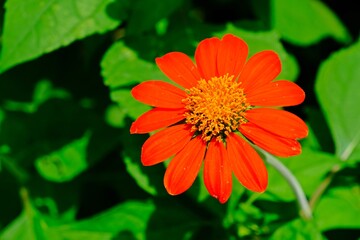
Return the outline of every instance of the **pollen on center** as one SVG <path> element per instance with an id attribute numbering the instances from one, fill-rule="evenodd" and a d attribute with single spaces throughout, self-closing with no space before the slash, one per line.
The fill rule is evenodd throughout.
<path id="1" fill-rule="evenodd" d="M 244 112 L 250 108 L 250 104 L 247 103 L 245 95 L 240 83 L 233 80 L 234 76 L 230 76 L 227 74 L 220 77 L 214 77 L 207 81 L 203 79 L 199 81 L 197 86 L 186 90 L 188 97 L 182 100 L 189 111 L 185 113 L 186 123 L 192 125 L 192 131 L 202 135 L 203 141 L 210 141 L 214 136 L 218 141 L 222 141 L 225 137 L 238 128 L 240 124 L 246 122 Z"/>

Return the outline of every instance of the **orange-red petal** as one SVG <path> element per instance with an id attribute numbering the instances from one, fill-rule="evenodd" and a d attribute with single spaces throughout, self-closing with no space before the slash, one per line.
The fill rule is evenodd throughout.
<path id="1" fill-rule="evenodd" d="M 142 83 L 134 87 L 131 92 L 134 98 L 139 101 L 146 104 L 156 107 L 167 108 L 180 108 L 184 107 L 182 100 L 187 97 L 186 93 L 182 90 L 166 82 L 154 80 L 150 80 Z"/>
<path id="2" fill-rule="evenodd" d="M 247 101 L 254 106 L 292 106 L 297 105 L 303 102 L 305 98 L 305 92 L 296 84 L 292 82 L 284 80 L 275 81 L 248 92 L 246 94 Z"/>
<path id="3" fill-rule="evenodd" d="M 197 66 L 201 75 L 203 79 L 208 80 L 214 77 L 218 77 L 217 64 L 217 59 L 218 51 L 220 43 L 220 39 L 219 39 L 215 37 L 211 38 L 208 38 L 200 42 L 195 52 L 195 58 Z"/>
<path id="4" fill-rule="evenodd" d="M 190 140 L 193 134 L 190 130 L 189 126 L 185 124 L 181 124 L 166 128 L 156 133 L 146 140 L 142 148 L 141 161 L 144 166 L 148 166 L 156 164 L 161 162 L 165 160 L 179 152 Z"/>
<path id="5" fill-rule="evenodd" d="M 222 39 L 219 46 L 217 58 L 217 66 L 219 77 L 229 73 L 229 76 L 234 75 L 234 79 L 236 79 L 240 73 L 244 65 L 248 55 L 248 47 L 246 43 L 241 39 L 231 34 L 226 34 Z"/>
<path id="6" fill-rule="evenodd" d="M 308 129 L 304 121 L 295 115 L 289 112 L 283 110 L 267 108 L 257 108 L 246 111 L 246 119 L 251 122 L 260 127 L 274 134 L 287 138 L 292 138 L 294 139 L 307 137 L 308 133 Z"/>
<path id="7" fill-rule="evenodd" d="M 155 60 L 158 66 L 163 73 L 173 81 L 177 83 L 181 86 L 185 88 L 190 88 L 196 86 L 201 77 L 197 68 L 190 58 L 186 54 L 179 52 L 172 52 L 164 55 L 164 56 L 156 58 Z"/>
<path id="8" fill-rule="evenodd" d="M 212 196 L 220 201 L 218 202 L 225 203 L 230 196 L 232 189 L 232 172 L 229 164 L 227 152 L 223 144 L 214 139 L 209 143 L 205 158 L 204 167 L 204 181 L 205 185 L 211 196 Z"/>
<path id="9" fill-rule="evenodd" d="M 237 135 L 232 132 L 227 138 L 227 149 L 229 162 L 232 169 L 235 175 L 241 184 L 248 189 L 257 192 L 263 192 L 266 190 L 268 183 L 268 176 L 265 164 L 256 151 L 243 139 Z"/>
<path id="10" fill-rule="evenodd" d="M 184 114 L 187 110 L 183 108 L 179 109 L 157 108 L 155 108 L 146 112 L 142 115 L 134 122 L 132 124 L 130 129 L 130 133 L 133 134 L 138 133 L 136 134 L 147 133 L 174 124 L 185 118 Z"/>
<path id="11" fill-rule="evenodd" d="M 201 167 L 202 161 L 203 161 L 206 148 L 206 144 L 200 137 L 196 137 L 189 142 L 171 161 L 166 171 L 164 178 L 164 183 L 165 187 L 169 194 L 174 195 L 180 194 L 186 191 L 192 185 L 196 178 Z"/>
<path id="12" fill-rule="evenodd" d="M 238 81 L 242 83 L 241 87 L 244 88 L 245 94 L 257 88 L 269 83 L 275 79 L 279 75 L 281 71 L 281 63 L 279 58 L 277 54 L 273 51 L 267 50 L 268 51 L 263 51 L 256 54 L 251 57 L 245 65 L 241 73 Z"/>
<path id="13" fill-rule="evenodd" d="M 297 155 L 301 153 L 301 146 L 298 141 L 294 139 L 286 138 L 275 135 L 270 132 L 265 130 L 250 122 L 243 124 L 241 124 L 239 129 L 241 133 L 245 136 L 255 144 L 266 151 L 274 155 L 282 157 L 287 157 Z"/>

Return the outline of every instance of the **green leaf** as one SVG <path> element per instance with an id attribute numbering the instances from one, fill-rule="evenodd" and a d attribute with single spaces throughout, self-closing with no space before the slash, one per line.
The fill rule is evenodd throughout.
<path id="1" fill-rule="evenodd" d="M 148 202 L 129 201 L 113 207 L 109 210 L 88 219 L 73 223 L 51 228 L 48 234 L 55 237 L 51 239 L 66 239 L 73 240 L 81 239 L 96 240 L 100 239 L 104 240 L 119 239 L 166 239 L 169 235 L 175 240 L 184 239 L 184 235 L 191 234 L 199 225 L 203 224 L 192 212 L 180 205 L 170 204 L 163 202 L 156 203 Z"/>
<path id="2" fill-rule="evenodd" d="M 130 90 L 126 89 L 120 89 L 116 90 L 113 90 L 110 94 L 112 95 L 110 96 L 113 101 L 117 103 L 122 112 L 123 112 L 129 117 L 132 119 L 136 119 L 138 117 L 143 113 L 146 111 L 152 109 L 149 106 L 139 102 L 133 98 L 130 92 Z M 122 119 L 125 120 L 125 118 Z"/>
<path id="3" fill-rule="evenodd" d="M 316 91 L 318 99 L 323 110 L 333 136 L 335 142 L 336 152 L 337 156 L 344 160 L 360 160 L 360 110 L 359 106 L 360 100 L 360 96 L 358 92 L 360 88 L 360 41 L 354 45 L 348 48 L 339 51 L 330 56 L 328 59 L 321 64 L 316 80 Z"/>
<path id="4" fill-rule="evenodd" d="M 126 111 L 125 108 L 121 108 L 121 107 L 115 104 L 111 104 L 113 105 L 109 105 L 106 109 L 105 117 L 106 121 L 110 126 L 120 128 L 125 126 Z"/>
<path id="5" fill-rule="evenodd" d="M 45 232 L 45 228 L 47 227 L 47 223 L 40 213 L 32 206 L 29 198 L 27 190 L 21 188 L 20 194 L 22 198 L 24 204 L 24 208 L 20 215 L 4 229 L 0 234 L 0 239 L 5 240 L 23 239 L 32 240 L 47 240 Z"/>
<path id="6" fill-rule="evenodd" d="M 166 191 L 163 185 L 163 178 L 165 171 L 162 164 L 159 164 L 155 166 L 143 166 L 141 162 L 141 146 L 144 142 L 148 136 L 146 135 L 131 135 L 127 132 L 122 135 L 122 145 L 124 149 L 122 153 L 127 172 L 130 174 L 140 188 L 152 195 L 157 195 L 162 196 L 167 195 Z"/>
<path id="7" fill-rule="evenodd" d="M 307 124 L 308 126 L 309 132 L 307 137 L 301 141 L 301 146 L 315 151 L 322 151 L 321 146 L 314 132 L 314 131 L 309 124 Z"/>
<path id="8" fill-rule="evenodd" d="M 95 240 L 100 239 L 105 240 L 118 239 L 122 239 L 130 234 L 133 238 L 124 238 L 126 239 L 145 239 L 145 235 L 147 224 L 152 213 L 154 212 L 155 208 L 154 204 L 150 202 L 145 202 L 129 201 L 112 208 L 91 218 L 70 224 L 55 227 L 51 229 L 52 235 L 56 236 L 56 239 L 67 239 L 71 240 L 82 239 Z"/>
<path id="9" fill-rule="evenodd" d="M 261 32 L 253 32 L 238 28 L 233 25 L 234 24 L 229 23 L 226 27 L 225 31 L 217 32 L 214 35 L 220 38 L 227 33 L 231 33 L 245 40 L 249 47 L 249 57 L 256 53 L 260 51 L 267 50 L 274 50 L 279 56 L 281 60 L 282 64 L 282 71 L 278 78 L 279 79 L 284 79 L 293 81 L 297 78 L 299 71 L 297 62 L 295 58 L 291 55 L 286 52 L 280 41 L 280 37 L 275 31 Z"/>
<path id="10" fill-rule="evenodd" d="M 154 62 L 151 63 L 141 59 L 138 57 L 137 53 L 128 47 L 121 41 L 119 41 L 111 46 L 111 47 L 106 53 L 101 62 L 102 71 L 102 75 L 104 78 L 104 84 L 109 87 L 113 88 L 132 85 L 150 79 L 161 79 L 165 78 L 164 76 L 154 63 Z"/>
<path id="11" fill-rule="evenodd" d="M 50 99 L 56 98 L 61 99 L 69 98 L 70 97 L 70 93 L 63 89 L 57 88 L 54 87 L 52 83 L 48 80 L 40 80 L 40 81 L 36 83 L 35 88 L 33 92 L 33 98 L 31 102 L 25 102 L 11 101 L 9 100 L 4 103 L 6 110 L 21 111 L 29 113 L 33 113 L 37 110 L 40 105 L 44 103 Z"/>
<path id="12" fill-rule="evenodd" d="M 138 185 L 147 192 L 152 195 L 157 195 L 157 191 L 155 187 L 151 185 L 150 180 L 150 176 L 143 172 L 143 168 L 146 168 L 140 164 L 140 160 L 139 158 L 137 162 L 133 162 L 130 157 L 125 157 L 124 160 L 126 167 L 127 171 L 135 180 Z"/>
<path id="13" fill-rule="evenodd" d="M 87 163 L 86 159 L 87 153 L 87 148 L 91 134 L 85 133 L 83 137 L 70 143 L 62 148 L 47 155 L 39 158 L 35 161 L 35 165 L 40 174 L 46 179 L 52 181 L 60 182 L 69 181 L 87 168 Z"/>
<path id="14" fill-rule="evenodd" d="M 351 38 L 346 28 L 335 14 L 323 3 L 317 0 L 304 0 L 300 1 L 278 0 L 272 0 L 272 27 L 279 32 L 284 39 L 294 44 L 305 46 L 316 43 L 326 37 L 331 37 L 340 42 L 345 43 L 350 42 Z"/>
<path id="15" fill-rule="evenodd" d="M 70 93 L 63 89 L 57 88 L 54 87 L 51 81 L 47 80 L 40 80 L 36 85 L 33 94 L 33 104 L 37 105 L 38 106 L 45 102 L 49 99 L 53 98 L 57 98 L 61 99 L 68 98 L 70 97 Z"/>
<path id="16" fill-rule="evenodd" d="M 144 31 L 148 30 L 154 27 L 157 22 L 163 18 L 165 18 L 175 10 L 182 4 L 183 0 L 162 1 L 160 4 L 158 0 L 136 0 L 134 4 L 132 13 L 129 18 L 129 22 L 127 28 L 127 34 L 133 34 L 140 33 Z"/>
<path id="17" fill-rule="evenodd" d="M 44 0 L 39 2 L 38 0 L 29 0 L 25 1 L 19 0 L 8 0 L 5 5 L 6 9 L 4 28 L 2 39 L 2 50 L 0 62 L 0 72 L 3 72 L 17 64 L 34 59 L 44 54 L 52 51 L 63 46 L 69 45 L 73 41 L 84 38 L 95 33 L 103 33 L 113 29 L 119 25 L 120 21 L 109 16 L 108 11 L 109 6 L 115 0 Z M 121 9 L 118 9 L 119 13 Z"/>
<path id="18" fill-rule="evenodd" d="M 294 157 L 282 158 L 281 160 L 286 167 L 293 173 L 300 183 L 304 190 L 309 197 L 315 190 L 329 171 L 331 170 L 333 166 L 339 162 L 338 158 L 332 155 L 322 152 L 314 151 L 303 147 L 302 154 Z M 271 199 L 275 198 L 287 201 L 295 200 L 295 197 L 289 185 L 283 177 L 273 168 L 269 166 L 268 170 L 269 176 L 269 183 L 267 191 L 260 197 L 263 199 Z"/>
<path id="19" fill-rule="evenodd" d="M 324 239 L 320 232 L 314 224 L 313 222 L 306 222 L 300 219 L 297 219 L 292 221 L 285 224 L 276 230 L 272 236 L 271 236 L 270 240 L 288 239 L 295 240 L 320 240 Z"/>
<path id="20" fill-rule="evenodd" d="M 110 89 L 110 95 L 112 100 L 117 103 L 119 108 L 118 111 L 121 111 L 123 116 L 117 123 L 119 125 L 124 124 L 125 116 L 129 116 L 131 119 L 135 119 L 141 114 L 150 109 L 150 107 L 135 100 L 131 95 L 130 91 L 127 87 L 146 80 L 153 79 L 167 79 L 164 75 L 157 67 L 154 63 L 151 63 L 141 59 L 137 56 L 136 52 L 125 45 L 124 42 L 120 41 L 112 45 L 103 58 L 101 64 L 102 70 L 102 74 L 104 78 L 104 82 Z"/>
<path id="21" fill-rule="evenodd" d="M 359 219 L 360 213 L 360 190 L 359 186 L 354 186 L 342 187 L 338 187 L 330 189 L 321 199 L 316 208 L 314 214 L 319 227 L 323 231 L 331 229 L 336 229 L 343 228 L 347 229 L 352 228 L 356 229 L 360 228 L 360 223 Z"/>

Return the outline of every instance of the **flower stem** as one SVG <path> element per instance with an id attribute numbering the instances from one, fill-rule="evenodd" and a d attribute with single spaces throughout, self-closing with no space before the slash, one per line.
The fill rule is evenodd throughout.
<path id="1" fill-rule="evenodd" d="M 313 194 L 310 199 L 310 206 L 313 211 L 315 207 L 317 202 L 321 197 L 331 183 L 337 172 L 338 173 L 341 169 L 341 168 L 339 164 L 335 165 L 334 165 L 327 177 L 324 179 L 318 187 Z"/>
<path id="2" fill-rule="evenodd" d="M 265 155 L 267 163 L 268 163 L 276 169 L 286 180 L 289 184 L 295 195 L 298 201 L 299 205 L 301 209 L 301 216 L 302 216 L 306 219 L 312 219 L 312 211 L 310 207 L 309 203 L 302 188 L 300 184 L 296 178 L 286 166 L 281 163 L 278 159 L 257 146 L 254 146 L 255 148 Z"/>

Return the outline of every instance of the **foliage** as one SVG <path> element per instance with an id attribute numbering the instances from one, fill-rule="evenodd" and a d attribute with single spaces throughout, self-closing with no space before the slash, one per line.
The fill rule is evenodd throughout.
<path id="1" fill-rule="evenodd" d="M 3 0 L 0 12 L 1 49 L 0 62 L 0 240 L 45 239 L 169 239 L 231 239 L 360 239 L 360 189 L 359 185 L 360 135 L 360 62 L 359 17 L 355 1 L 306 0 L 300 1 L 278 0 L 261 1 L 181 0 L 164 1 L 142 0 Z M 278 53 L 282 62 L 282 72 L 279 78 L 295 81 L 306 91 L 307 99 L 301 106 L 285 109 L 303 117 L 310 129 L 309 137 L 302 141 L 303 151 L 300 156 L 280 159 L 299 181 L 312 207 L 313 219 L 305 219 L 300 212 L 296 197 L 282 175 L 269 165 L 269 188 L 263 195 L 247 191 L 235 181 L 232 195 L 227 203 L 222 205 L 208 195 L 201 174 L 189 191 L 179 196 L 169 196 L 164 188 L 162 179 L 166 165 L 160 164 L 149 168 L 141 165 L 140 159 L 141 147 L 148 136 L 129 134 L 130 123 L 149 108 L 131 98 L 130 90 L 136 84 L 150 79 L 169 81 L 155 65 L 154 58 L 172 51 L 184 52 L 192 57 L 196 46 L 202 39 L 213 36 L 221 37 L 226 33 L 232 33 L 244 39 L 249 45 L 251 55 L 261 50 L 272 49 Z"/>

